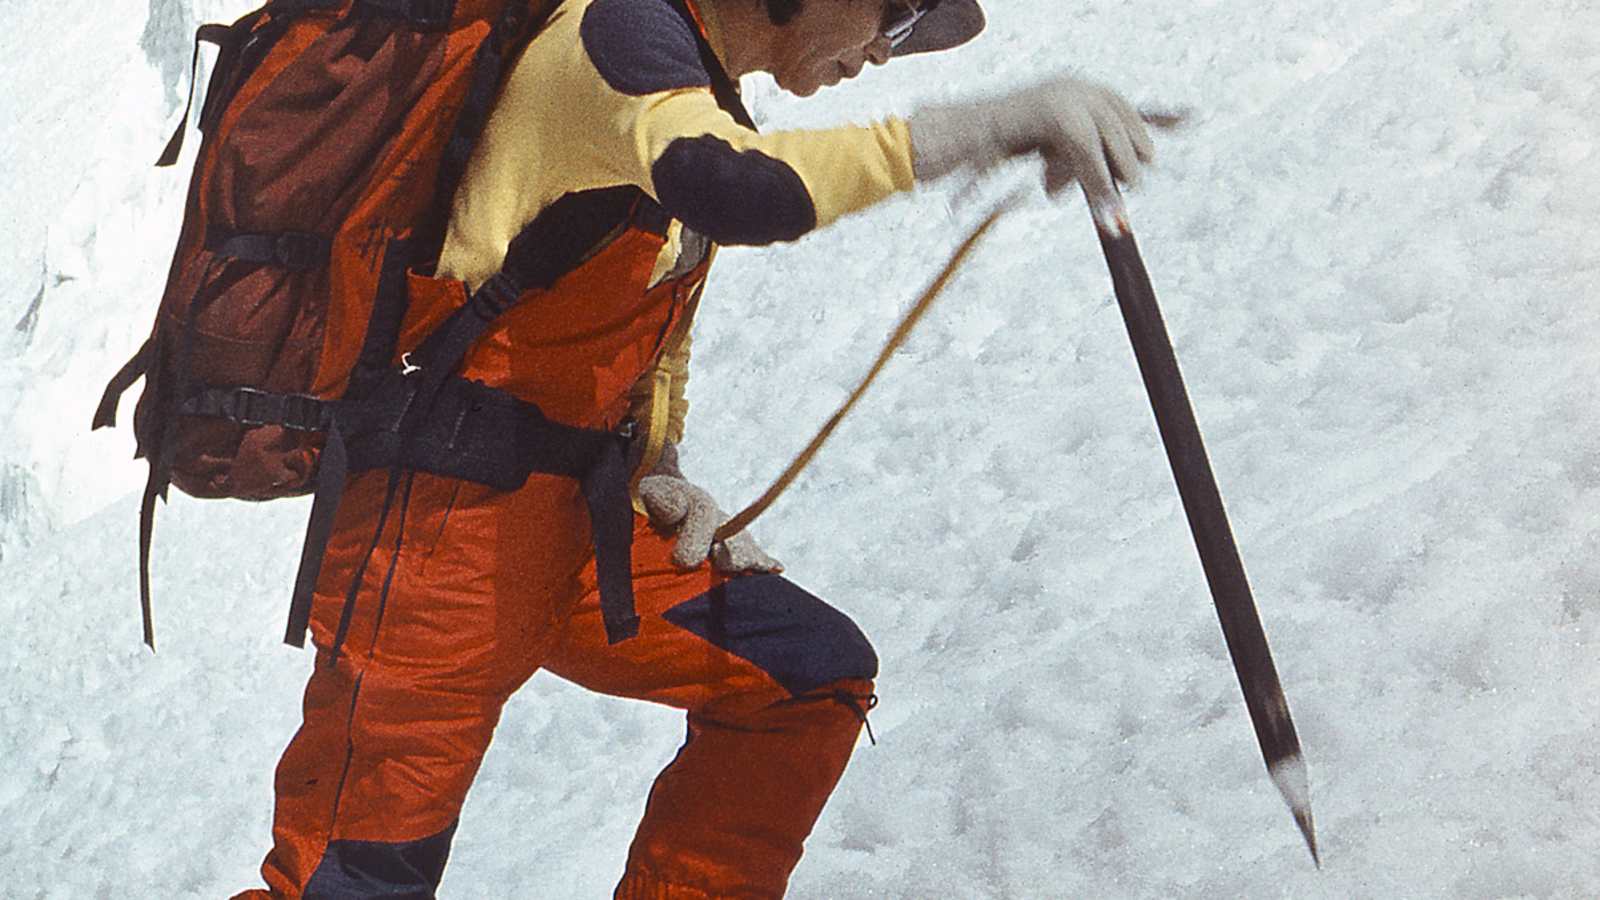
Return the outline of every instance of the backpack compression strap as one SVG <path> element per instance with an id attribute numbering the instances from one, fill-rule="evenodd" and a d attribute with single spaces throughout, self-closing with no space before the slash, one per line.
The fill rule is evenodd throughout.
<path id="1" fill-rule="evenodd" d="M 220 51 L 213 85 L 229 77 L 243 47 L 262 18 L 268 14 L 281 18 L 308 11 L 336 9 L 343 5 L 343 0 L 270 0 L 264 6 L 244 16 L 231 25 L 209 24 L 203 25 L 196 31 L 191 65 L 190 88 L 184 112 L 156 165 L 161 168 L 174 165 L 180 155 L 194 101 L 195 86 L 201 41 L 217 45 Z M 202 128 L 208 110 L 202 109 Z"/>

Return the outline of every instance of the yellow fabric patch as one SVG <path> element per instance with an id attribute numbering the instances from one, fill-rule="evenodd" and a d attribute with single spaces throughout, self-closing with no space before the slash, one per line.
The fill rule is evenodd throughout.
<path id="1" fill-rule="evenodd" d="M 651 170 L 659 156 L 677 139 L 713 135 L 740 151 L 755 150 L 791 166 L 811 196 L 819 227 L 913 186 L 911 140 L 906 124 L 896 118 L 870 125 L 759 134 L 743 127 L 717 105 L 710 88 L 684 88 L 634 97 L 613 90 L 588 58 L 580 36 L 580 24 L 592 0 L 566 0 L 514 64 L 454 199 L 438 270 L 439 276 L 461 279 L 474 289 L 501 268 L 510 242 L 547 207 L 570 192 L 632 184 L 656 199 Z M 655 365 L 630 391 L 634 416 L 651 447 L 682 440 L 687 410 L 686 390 L 693 302 Z M 653 282 L 671 272 L 681 250 L 681 227 L 674 223 L 656 264 Z"/>

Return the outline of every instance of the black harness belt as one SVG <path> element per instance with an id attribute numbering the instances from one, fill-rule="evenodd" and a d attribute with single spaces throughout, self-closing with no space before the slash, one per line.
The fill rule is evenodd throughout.
<path id="1" fill-rule="evenodd" d="M 518 490 L 534 472 L 578 479 L 590 519 L 602 611 L 608 639 L 613 644 L 636 635 L 639 625 L 634 602 L 631 569 L 633 518 L 627 462 L 628 432 L 580 428 L 552 421 L 536 406 L 499 389 L 456 376 L 446 378 L 433 395 L 428 415 L 406 419 L 424 385 L 419 373 L 408 375 L 392 370 L 352 390 L 357 402 L 342 401 L 336 416 L 339 450 L 331 460 L 325 452 L 319 483 L 319 502 L 325 491 L 336 497 L 351 474 L 377 469 L 419 471 L 478 483 L 503 491 Z M 313 583 L 297 584 L 290 625 L 290 643 L 303 643 Z M 306 548 L 322 549 L 331 531 L 331 514 L 320 524 L 314 512 Z"/>

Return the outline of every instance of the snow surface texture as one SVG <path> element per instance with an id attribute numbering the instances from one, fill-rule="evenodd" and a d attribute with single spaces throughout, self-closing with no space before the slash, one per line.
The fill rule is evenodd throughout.
<path id="1" fill-rule="evenodd" d="M 1318 874 L 1261 763 L 1082 202 L 1034 200 L 1002 222 L 874 391 L 756 532 L 798 581 L 849 611 L 875 640 L 883 660 L 876 748 L 862 746 L 794 874 L 792 897 L 1588 897 L 1600 895 L 1600 609 L 1600 418 L 1596 414 L 1600 192 L 1600 8 L 1589 2 L 1329 0 L 1087 4 L 995 0 L 988 34 L 956 55 L 901 61 L 805 103 L 752 79 L 747 90 L 768 127 L 857 120 L 972 91 L 997 91 L 1069 65 L 1153 104 L 1192 106 L 1190 127 L 1161 139 L 1159 164 L 1129 201 L 1305 746 L 1325 868 Z M 9 635 L 0 646 L 0 864 L 6 897 L 216 897 L 250 885 L 268 841 L 273 763 L 294 729 L 310 655 L 277 644 L 306 505 L 175 501 L 159 511 L 154 564 L 160 655 L 139 646 L 134 570 L 138 485 L 128 432 L 86 433 L 101 383 L 143 339 L 167 264 L 188 171 L 150 169 L 182 105 L 192 24 L 242 13 L 244 3 L 151 1 L 153 23 L 82 0 L 0 3 L 8 116 L 0 117 L 0 161 L 8 177 L 0 226 L 0 611 Z M 970 189 L 938 184 L 790 246 L 725 254 L 700 315 L 686 468 L 734 508 L 756 495 L 857 380 L 897 315 L 990 197 L 1038 175 L 1021 165 Z M 464 814 L 444 897 L 606 897 L 652 778 L 682 738 L 678 715 L 537 679 L 513 701 Z"/>

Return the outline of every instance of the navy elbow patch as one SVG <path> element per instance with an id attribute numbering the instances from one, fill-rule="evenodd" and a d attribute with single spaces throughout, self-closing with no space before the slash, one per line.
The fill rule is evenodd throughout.
<path id="1" fill-rule="evenodd" d="M 878 670 L 878 657 L 869 642 L 850 618 L 781 576 L 753 575 L 733 579 L 705 593 L 665 611 L 664 619 L 761 668 L 792 695 L 797 696 L 843 679 L 874 679 Z"/>
<path id="2" fill-rule="evenodd" d="M 696 38 L 682 18 L 662 0 L 596 0 L 587 8 L 580 26 L 580 35 L 585 51 L 600 74 L 612 89 L 629 96 L 641 96 L 674 89 L 710 86 L 711 79 L 701 60 Z"/>
<path id="3" fill-rule="evenodd" d="M 786 163 L 755 150 L 737 151 L 722 138 L 708 135 L 674 140 L 651 168 L 659 203 L 675 218 L 721 245 L 760 245 L 796 239 L 815 228 L 817 219 L 814 203 L 801 177 Z"/>

